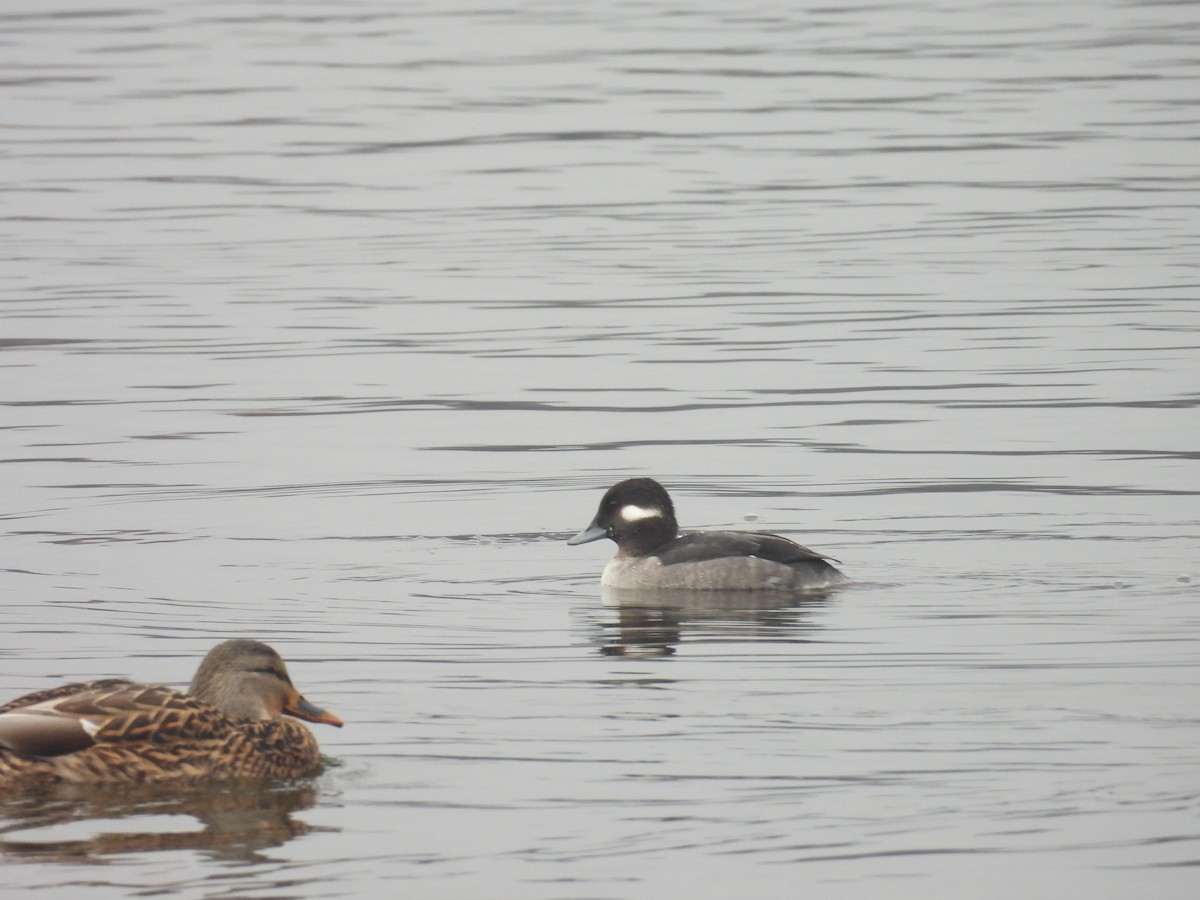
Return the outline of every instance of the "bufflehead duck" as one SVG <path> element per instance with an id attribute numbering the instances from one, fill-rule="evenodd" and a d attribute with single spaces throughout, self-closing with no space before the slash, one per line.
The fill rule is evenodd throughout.
<path id="1" fill-rule="evenodd" d="M 574 546 L 608 537 L 617 544 L 617 553 L 603 571 L 602 585 L 618 589 L 683 590 L 798 591 L 818 589 L 847 582 L 847 578 L 822 555 L 778 535 L 750 532 L 702 532 L 680 535 L 671 500 L 666 490 L 651 478 L 633 478 L 614 485 L 604 494 L 595 518 L 584 530 L 566 542 Z"/>

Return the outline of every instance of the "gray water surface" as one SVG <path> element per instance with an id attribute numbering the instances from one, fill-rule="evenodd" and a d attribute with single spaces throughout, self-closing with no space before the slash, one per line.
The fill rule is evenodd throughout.
<path id="1" fill-rule="evenodd" d="M 849 897 L 1193 897 L 1200 856 L 1200 611 L 1197 593 L 1200 298 L 1200 18 L 1190 3 L 748 4 L 197 3 L 131 7 L 13 1 L 0 8 L 0 584 L 0 701 L 68 679 L 121 675 L 183 686 L 217 640 L 252 635 L 279 648 L 304 694 L 346 719 L 344 730 L 314 726 L 330 764 L 318 779 L 269 791 L 0 798 L 1 892 L 108 897 Z M 838 558 L 855 583 L 822 596 L 633 604 L 600 592 L 609 543 L 567 548 L 609 484 L 632 475 L 656 476 L 671 489 L 684 527 L 773 530 Z"/>

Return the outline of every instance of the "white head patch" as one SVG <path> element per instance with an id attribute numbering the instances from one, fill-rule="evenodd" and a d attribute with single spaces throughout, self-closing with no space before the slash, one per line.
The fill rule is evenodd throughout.
<path id="1" fill-rule="evenodd" d="M 655 507 L 649 508 L 645 508 L 632 504 L 621 507 L 620 516 L 624 521 L 629 522 L 639 521 L 645 519 L 663 516 L 663 511 L 659 508 Z"/>

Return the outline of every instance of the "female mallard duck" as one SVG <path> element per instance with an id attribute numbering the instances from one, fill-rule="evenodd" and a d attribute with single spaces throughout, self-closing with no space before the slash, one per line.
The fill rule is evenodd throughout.
<path id="1" fill-rule="evenodd" d="M 340 718 L 306 701 L 293 686 L 283 660 L 269 645 L 240 638 L 219 643 L 203 660 L 186 694 L 170 688 L 116 679 L 70 684 L 26 695 L 0 707 L 0 787 L 18 783 L 178 783 L 249 778 L 295 778 L 311 774 L 321 767 L 317 741 L 307 728 L 281 714 L 341 727 Z"/>

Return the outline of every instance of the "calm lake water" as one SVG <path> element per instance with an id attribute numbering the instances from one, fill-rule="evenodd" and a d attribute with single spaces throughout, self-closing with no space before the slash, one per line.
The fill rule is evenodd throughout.
<path id="1" fill-rule="evenodd" d="M 202 2 L 135 6 L 9 0 L 0 7 L 0 498 L 0 700 L 70 679 L 117 675 L 184 685 L 209 647 L 229 636 L 259 637 L 280 649 L 306 696 L 346 719 L 344 730 L 314 726 L 330 765 L 313 781 L 268 791 L 0 799 L 1 892 L 61 896 L 542 898 L 779 897 L 1194 897 L 1200 860 L 1200 389 L 1200 17 L 1195 4 L 1163 2 L 836 4 Z M 635 606 L 602 596 L 598 579 L 612 544 L 566 547 L 613 481 L 652 475 L 671 488 L 684 526 L 774 530 L 837 557 L 856 583 L 826 595 L 770 604 L 697 598 L 673 607 Z"/>

